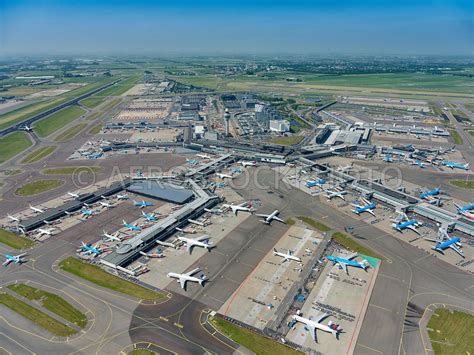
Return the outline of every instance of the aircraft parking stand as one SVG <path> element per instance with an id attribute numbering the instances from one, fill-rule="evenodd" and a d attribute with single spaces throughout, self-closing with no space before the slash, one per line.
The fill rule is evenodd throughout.
<path id="1" fill-rule="evenodd" d="M 299 226 L 292 226 L 277 243 L 275 247 L 278 252 L 288 253 L 288 250 L 293 250 L 293 255 L 302 258 L 302 263 L 295 261 L 282 262 L 284 258 L 273 255 L 273 250 L 267 253 L 254 270 L 219 310 L 220 313 L 263 330 L 269 322 L 277 317 L 277 310 L 287 293 L 299 279 L 302 268 L 311 260 L 323 237 L 316 232 Z"/>
<path id="2" fill-rule="evenodd" d="M 203 248 L 197 246 L 193 247 L 191 255 L 186 251 L 186 245 L 182 243 L 178 243 L 179 247 L 175 249 L 157 244 L 153 251 L 159 247 L 163 252 L 164 258 L 151 258 L 148 260 L 143 256 L 136 262 L 145 263 L 150 271 L 140 276 L 139 279 L 144 282 L 161 289 L 166 288 L 174 292 L 187 295 L 186 291 L 182 289 L 175 279 L 171 279 L 167 277 L 167 272 L 183 273 L 200 266 L 200 258 L 212 258 L 214 254 L 219 254 L 219 243 L 229 232 L 248 218 L 250 214 L 244 212 L 235 217 L 230 211 L 226 214 L 208 216 L 211 224 L 204 227 L 189 225 L 190 228 L 196 230 L 196 234 L 190 234 L 178 232 L 166 240 L 166 242 L 172 242 L 178 235 L 193 239 L 197 238 L 205 234 L 209 235 L 212 245 L 217 246 L 209 252 Z M 197 275 L 204 274 L 211 279 L 213 275 L 208 275 L 206 269 L 202 269 Z M 193 288 L 202 286 L 187 282 L 187 289 Z"/>
<path id="3" fill-rule="evenodd" d="M 286 339 L 307 349 L 311 349 L 326 354 L 352 354 L 367 308 L 377 276 L 380 263 L 378 259 L 371 258 L 369 267 L 366 272 L 362 269 L 348 266 L 348 274 L 343 270 L 329 262 L 325 266 L 318 280 L 307 298 L 301 309 L 303 317 L 315 320 L 325 313 L 330 315 L 320 323 L 326 324 L 331 321 L 341 327 L 342 331 L 339 335 L 339 341 L 331 334 L 316 329 L 317 344 L 312 338 L 310 334 L 301 323 L 296 323 L 294 327 L 287 332 Z M 336 251 L 334 255 L 348 258 L 352 253 L 342 249 Z M 286 322 L 291 322 L 291 316 L 287 317 Z M 359 256 L 356 261 L 363 260 Z"/>

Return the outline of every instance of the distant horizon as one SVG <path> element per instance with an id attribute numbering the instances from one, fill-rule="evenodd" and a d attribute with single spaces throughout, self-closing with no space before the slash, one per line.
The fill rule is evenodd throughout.
<path id="1" fill-rule="evenodd" d="M 382 3 L 376 0 L 340 0 L 336 2 L 328 0 L 306 0 L 291 2 L 278 0 L 242 1 L 233 3 L 211 0 L 203 0 L 198 3 L 187 0 L 176 0 L 171 2 L 135 0 L 99 1 L 83 0 L 79 2 L 48 0 L 17 0 L 0 3 L 0 56 L 36 56 L 59 55 L 69 56 L 82 55 L 111 56 L 143 55 L 150 56 L 213 56 L 259 55 L 330 56 L 379 56 L 383 57 L 412 56 L 474 56 L 474 23 L 472 2 L 464 0 L 404 0 Z"/>

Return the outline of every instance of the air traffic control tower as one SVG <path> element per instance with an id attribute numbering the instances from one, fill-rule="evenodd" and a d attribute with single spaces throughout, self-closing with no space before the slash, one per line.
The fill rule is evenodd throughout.
<path id="1" fill-rule="evenodd" d="M 224 113 L 224 117 L 225 132 L 225 136 L 228 137 L 229 135 L 229 125 L 230 117 L 231 117 L 229 112 L 227 108 L 226 108 Z"/>

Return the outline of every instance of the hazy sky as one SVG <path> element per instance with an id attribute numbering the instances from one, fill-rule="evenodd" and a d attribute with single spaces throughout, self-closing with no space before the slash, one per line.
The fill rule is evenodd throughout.
<path id="1" fill-rule="evenodd" d="M 429 1 L 420 0 L 362 1 L 358 0 L 260 1 L 210 1 L 206 0 L 188 1 L 181 0 L 159 1 L 92 1 L 0 0 L 0 55 L 69 53 L 76 54 L 202 54 L 211 53 L 236 54 L 257 53 L 366 54 L 455 54 L 474 55 L 474 1 L 439 0 Z"/>

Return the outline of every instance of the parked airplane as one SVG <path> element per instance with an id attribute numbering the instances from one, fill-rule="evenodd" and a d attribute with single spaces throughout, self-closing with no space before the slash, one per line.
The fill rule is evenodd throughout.
<path id="1" fill-rule="evenodd" d="M 472 213 L 469 212 L 472 210 L 474 210 L 474 203 L 471 203 L 465 206 L 461 206 L 457 204 L 453 204 L 455 205 L 457 209 L 457 213 L 465 216 L 471 219 Z"/>
<path id="2" fill-rule="evenodd" d="M 337 265 L 340 269 L 343 269 L 348 275 L 348 271 L 347 266 L 350 266 L 364 269 L 366 272 L 369 265 L 367 261 L 365 258 L 362 262 L 358 262 L 353 260 L 356 256 L 357 258 L 357 253 L 356 253 L 347 258 L 345 258 L 334 256 L 327 256 L 327 259 L 333 262 L 333 265 Z"/>
<path id="3" fill-rule="evenodd" d="M 422 192 L 419 197 L 430 202 L 434 201 L 437 199 L 433 196 L 436 196 L 440 194 L 440 189 L 439 187 L 431 190 L 430 191 Z"/>
<path id="4" fill-rule="evenodd" d="M 119 200 L 127 200 L 129 198 L 127 194 L 117 194 L 116 197 Z"/>
<path id="5" fill-rule="evenodd" d="M 249 166 L 257 166 L 257 162 L 255 161 L 246 161 L 244 160 L 240 162 L 242 166 L 246 167 Z"/>
<path id="6" fill-rule="evenodd" d="M 292 316 L 293 320 L 304 324 L 309 331 L 313 340 L 317 343 L 316 329 L 318 329 L 327 332 L 332 333 L 337 340 L 342 329 L 340 326 L 329 321 L 327 325 L 321 324 L 322 321 L 330 315 L 328 314 L 324 314 L 320 316 L 315 320 L 310 319 L 300 316 L 301 312 L 298 310 L 297 314 Z"/>
<path id="7" fill-rule="evenodd" d="M 276 220 L 280 222 L 285 223 L 283 220 L 276 216 L 280 213 L 278 212 L 280 211 L 276 210 L 275 211 L 268 215 L 266 214 L 256 214 L 256 216 L 263 218 L 261 221 L 263 223 L 270 225 L 272 221 L 272 220 Z"/>
<path id="8" fill-rule="evenodd" d="M 152 214 L 147 214 L 142 211 L 142 214 L 145 219 L 149 221 L 154 221 L 158 220 L 158 218 Z"/>
<path id="9" fill-rule="evenodd" d="M 191 228 L 176 228 L 176 230 L 184 233 L 191 234 L 195 234 L 196 232 L 197 231 Z"/>
<path id="10" fill-rule="evenodd" d="M 178 240 L 183 242 L 186 243 L 186 249 L 189 254 L 193 253 L 192 252 L 192 247 L 197 246 L 202 247 L 206 249 L 210 252 L 210 249 L 215 247 L 208 242 L 210 236 L 206 235 L 204 235 L 195 239 L 191 238 L 181 237 L 182 236 L 177 237 Z"/>
<path id="11" fill-rule="evenodd" d="M 416 159 L 410 163 L 413 165 L 416 165 L 420 167 L 421 168 L 425 168 L 424 163 L 417 159 Z"/>
<path id="12" fill-rule="evenodd" d="M 16 217 L 12 216 L 8 214 L 7 217 L 11 220 L 15 222 L 20 222 L 20 219 Z"/>
<path id="13" fill-rule="evenodd" d="M 39 228 L 38 231 L 38 236 L 40 236 L 44 234 L 50 236 L 53 234 L 54 228 L 49 229 L 45 229 Z"/>
<path id="14" fill-rule="evenodd" d="M 364 205 L 360 205 L 353 203 L 352 204 L 355 208 L 352 212 L 357 214 L 360 215 L 360 214 L 365 212 L 369 213 L 375 217 L 375 214 L 373 210 L 376 208 L 376 204 L 374 203 L 368 203 L 370 202 L 365 199 L 361 199 L 364 203 Z"/>
<path id="15" fill-rule="evenodd" d="M 120 242 L 122 240 L 117 234 L 119 233 L 111 234 L 107 233 L 104 229 L 103 231 L 103 236 L 109 240 L 110 241 L 116 241 Z"/>
<path id="16" fill-rule="evenodd" d="M 100 249 L 96 248 L 82 242 L 82 249 L 88 254 L 95 254 L 97 256 L 101 254 L 103 252 Z"/>
<path id="17" fill-rule="evenodd" d="M 204 159 L 211 159 L 211 157 L 209 155 L 205 154 L 196 154 L 197 157 Z"/>
<path id="18" fill-rule="evenodd" d="M 154 204 L 149 202 L 147 202 L 143 200 L 138 202 L 138 201 L 133 200 L 134 206 L 136 206 L 140 208 L 151 207 L 149 206 L 154 206 Z"/>
<path id="19" fill-rule="evenodd" d="M 326 182 L 327 181 L 323 179 L 320 179 L 316 180 L 307 180 L 305 187 L 310 188 L 316 186 L 322 189 L 323 186 Z"/>
<path id="20" fill-rule="evenodd" d="M 437 243 L 432 249 L 444 255 L 444 251 L 447 249 L 452 249 L 457 253 L 463 258 L 465 258 L 464 254 L 462 250 L 462 245 L 459 237 L 450 237 L 445 229 L 439 227 L 438 235 L 440 239 L 426 239 L 426 240 Z"/>
<path id="21" fill-rule="evenodd" d="M 5 266 L 9 265 L 12 262 L 19 264 L 20 264 L 26 261 L 22 259 L 22 258 L 28 254 L 26 253 L 21 253 L 23 254 L 16 255 L 12 255 L 6 254 L 5 257 L 6 259 L 5 262 L 1 265 Z"/>
<path id="22" fill-rule="evenodd" d="M 200 270 L 201 269 L 197 268 L 193 270 L 186 273 L 175 273 L 171 272 L 167 274 L 167 277 L 174 278 L 178 278 L 177 282 L 179 282 L 181 286 L 182 289 L 186 290 L 186 284 L 188 281 L 193 282 L 197 282 L 202 286 L 204 286 L 204 283 L 207 279 L 204 274 L 200 277 L 195 277 L 191 275 L 193 275 L 200 271 Z"/>
<path id="23" fill-rule="evenodd" d="M 200 162 L 198 160 L 194 159 L 186 159 L 186 163 L 190 165 L 198 165 Z"/>
<path id="24" fill-rule="evenodd" d="M 89 217 L 93 215 L 93 211 L 90 209 L 83 209 L 85 208 L 81 209 L 81 213 L 83 217 Z"/>
<path id="25" fill-rule="evenodd" d="M 246 202 L 245 202 L 238 205 L 227 204 L 223 204 L 223 207 L 227 209 L 231 209 L 234 214 L 237 215 L 239 211 L 241 211 L 253 213 L 254 211 L 254 209 Z"/>
<path id="26" fill-rule="evenodd" d="M 73 193 L 68 191 L 67 194 L 68 195 L 76 199 L 77 198 L 79 198 L 79 194 Z"/>
<path id="27" fill-rule="evenodd" d="M 23 130 L 27 132 L 31 132 L 32 130 L 32 128 L 30 126 L 26 125 L 19 127 L 20 130 Z"/>
<path id="28" fill-rule="evenodd" d="M 140 231 L 143 230 L 139 227 L 133 224 L 127 223 L 124 219 L 123 221 L 123 226 L 129 229 L 130 230 Z"/>
<path id="29" fill-rule="evenodd" d="M 385 161 L 383 162 L 391 162 L 393 161 L 391 157 L 390 153 L 386 153 L 386 154 L 383 160 Z"/>
<path id="30" fill-rule="evenodd" d="M 395 219 L 393 224 L 392 225 L 393 228 L 398 231 L 401 232 L 406 229 L 409 229 L 413 231 L 418 234 L 420 233 L 415 229 L 423 224 L 415 219 L 410 220 L 405 213 L 401 213 L 399 218 Z"/>
<path id="31" fill-rule="evenodd" d="M 217 174 L 215 175 L 221 179 L 232 179 L 235 178 L 231 175 L 223 173 L 216 173 Z"/>
<path id="32" fill-rule="evenodd" d="M 326 196 L 328 200 L 332 200 L 331 199 L 336 197 L 341 199 L 345 201 L 345 199 L 344 195 L 348 194 L 347 193 L 347 191 L 341 191 L 329 190 L 330 189 L 326 190 Z"/>
<path id="33" fill-rule="evenodd" d="M 108 208 L 112 208 L 115 206 L 107 202 L 101 201 L 99 201 L 99 204 L 103 207 Z"/>
<path id="34" fill-rule="evenodd" d="M 282 263 L 287 261 L 289 260 L 293 260 L 299 262 L 301 262 L 301 258 L 294 256 L 292 252 L 289 249 L 287 254 L 286 254 L 282 252 L 278 252 L 275 247 L 273 250 L 273 255 L 278 256 L 283 258 L 283 259 Z"/>
<path id="35" fill-rule="evenodd" d="M 45 210 L 35 207 L 31 206 L 31 203 L 29 206 L 30 210 L 31 209 L 36 213 L 44 213 L 45 211 Z"/>
<path id="36" fill-rule="evenodd" d="M 469 163 L 463 164 L 452 162 L 446 161 L 442 161 L 441 164 L 446 166 L 450 168 L 451 169 L 457 168 L 458 169 L 469 170 Z"/>
<path id="37" fill-rule="evenodd" d="M 147 259 L 152 258 L 162 258 L 164 256 L 162 252 L 158 248 L 157 252 L 147 253 L 140 251 L 139 253 L 147 258 Z"/>

